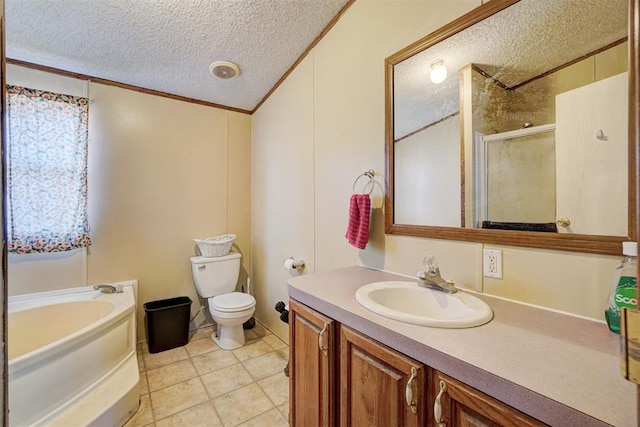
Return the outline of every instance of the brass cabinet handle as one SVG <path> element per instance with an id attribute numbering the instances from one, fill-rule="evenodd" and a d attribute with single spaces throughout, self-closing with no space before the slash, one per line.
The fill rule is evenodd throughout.
<path id="1" fill-rule="evenodd" d="M 434 418 L 436 423 L 438 427 L 445 427 L 446 425 L 443 420 L 442 415 L 442 409 L 441 398 L 443 394 L 447 391 L 447 385 L 442 379 L 439 383 L 440 390 L 435 400 L 434 407 Z"/>
<path id="2" fill-rule="evenodd" d="M 417 413 L 417 404 L 413 398 L 413 390 L 412 385 L 413 381 L 417 376 L 417 370 L 415 367 L 411 367 L 411 375 L 406 385 L 405 392 L 406 403 L 410 406 L 413 413 Z"/>
<path id="3" fill-rule="evenodd" d="M 329 324 L 325 323 L 323 328 L 319 334 L 318 337 L 318 342 L 319 348 L 323 353 L 326 357 L 328 355 L 327 350 L 324 345 L 324 333 L 326 332 L 328 325 Z"/>
<path id="4" fill-rule="evenodd" d="M 557 225 L 563 227 L 567 227 L 571 224 L 570 219 L 566 217 L 559 218 L 556 222 Z"/>

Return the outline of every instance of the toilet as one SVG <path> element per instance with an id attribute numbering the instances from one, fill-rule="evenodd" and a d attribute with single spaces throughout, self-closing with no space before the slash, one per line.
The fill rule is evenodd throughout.
<path id="1" fill-rule="evenodd" d="M 243 346 L 245 342 L 242 324 L 251 318 L 255 310 L 256 301 L 251 295 L 235 291 L 239 275 L 241 254 L 230 251 L 228 255 L 213 258 L 198 256 L 190 258 L 192 266 L 193 279 L 198 293 L 201 297 L 207 299 L 209 311 L 217 326 L 217 330 L 211 336 L 212 340 L 221 348 L 227 350 L 232 350 Z"/>

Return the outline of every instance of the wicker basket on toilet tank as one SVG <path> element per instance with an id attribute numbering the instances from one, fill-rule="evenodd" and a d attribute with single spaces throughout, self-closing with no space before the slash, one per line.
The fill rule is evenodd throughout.
<path id="1" fill-rule="evenodd" d="M 210 258 L 221 257 L 228 254 L 236 237 L 236 234 L 226 234 L 213 237 L 193 239 L 193 240 L 198 246 L 202 256 Z"/>

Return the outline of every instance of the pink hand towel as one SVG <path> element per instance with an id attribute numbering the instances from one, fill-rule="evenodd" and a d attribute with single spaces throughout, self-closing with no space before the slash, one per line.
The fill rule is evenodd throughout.
<path id="1" fill-rule="evenodd" d="M 360 249 L 365 249 L 369 239 L 370 208 L 371 204 L 370 198 L 368 194 L 353 194 L 350 199 L 349 212 L 349 219 L 348 228 L 345 236 L 350 244 Z"/>

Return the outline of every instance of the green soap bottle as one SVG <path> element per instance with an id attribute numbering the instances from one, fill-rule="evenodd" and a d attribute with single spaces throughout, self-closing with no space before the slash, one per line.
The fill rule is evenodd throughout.
<path id="1" fill-rule="evenodd" d="M 623 252 L 624 258 L 620 266 L 615 270 L 609 300 L 609 305 L 605 311 L 605 317 L 610 330 L 616 333 L 620 333 L 620 308 L 635 308 L 637 304 L 637 242 L 623 242 Z"/>

